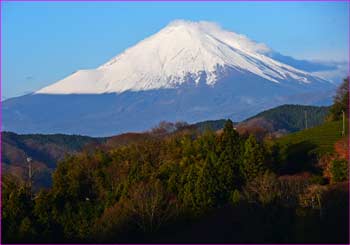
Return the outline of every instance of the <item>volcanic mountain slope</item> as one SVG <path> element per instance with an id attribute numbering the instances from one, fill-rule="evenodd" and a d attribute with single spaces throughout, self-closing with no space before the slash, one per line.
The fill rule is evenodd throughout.
<path id="1" fill-rule="evenodd" d="M 3 129 L 23 133 L 73 133 L 97 136 L 106 136 L 128 131 L 145 130 L 163 120 L 172 121 L 181 120 L 191 122 L 229 117 L 237 121 L 252 115 L 264 109 L 287 103 L 296 103 L 320 105 L 329 102 L 334 85 L 323 79 L 270 58 L 273 51 L 264 44 L 255 43 L 246 37 L 223 29 L 212 23 L 202 22 L 175 21 L 154 35 L 140 42 L 96 69 L 90 70 L 80 70 L 61 80 L 32 94 L 5 101 L 3 107 Z"/>

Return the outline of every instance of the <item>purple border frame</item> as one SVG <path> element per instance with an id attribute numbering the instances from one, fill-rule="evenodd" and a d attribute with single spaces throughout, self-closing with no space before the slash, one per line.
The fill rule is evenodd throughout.
<path id="1" fill-rule="evenodd" d="M 0 0 L 0 2 L 350 2 L 350 0 Z"/>
<path id="2" fill-rule="evenodd" d="M 2 48 L 2 2 L 198 2 L 196 3 L 205 2 L 214 2 L 218 3 L 223 2 L 348 2 L 348 24 L 350 21 L 350 0 L 243 0 L 245 1 L 239 0 L 99 0 L 38 0 L 0 0 L 0 165 L 0 211 L 2 206 L 2 163 L 2 98 Z M 348 67 L 347 76 L 350 77 L 350 43 L 348 45 Z M 2 212 L 0 212 L 0 240 L 0 245 L 2 244 Z M 348 41 L 350 42 L 350 24 L 349 23 L 348 29 Z M 348 215 L 349 221 L 349 228 L 350 226 L 350 206 Z M 348 142 L 350 145 L 350 137 L 348 137 Z M 350 129 L 350 121 L 348 125 L 348 129 Z M 350 231 L 349 233 L 349 245 L 350 243 Z M 348 181 L 349 188 L 350 190 L 350 181 Z M 348 161 L 350 164 L 350 155 Z M 15 245 L 23 245 L 21 244 L 12 244 Z M 348 174 L 350 179 L 350 171 Z M 348 103 L 350 106 L 350 99 Z M 88 245 L 94 245 L 93 243 Z M 242 244 L 236 244 L 239 245 L 244 245 Z M 26 245 L 31 245 L 30 243 Z M 187 245 L 186 243 L 182 245 Z M 269 245 L 274 245 L 273 243 Z M 284 245 L 289 245 L 288 243 Z"/>

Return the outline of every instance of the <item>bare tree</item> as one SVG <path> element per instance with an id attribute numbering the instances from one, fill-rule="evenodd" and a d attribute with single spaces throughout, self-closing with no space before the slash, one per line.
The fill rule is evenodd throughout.
<path id="1" fill-rule="evenodd" d="M 277 178 L 275 174 L 267 172 L 263 174 L 259 175 L 254 179 L 252 181 L 248 182 L 244 190 L 246 196 L 250 202 L 256 202 L 260 203 L 264 205 L 268 204 L 272 202 L 277 198 L 278 194 L 277 182 Z"/>
<path id="2" fill-rule="evenodd" d="M 142 182 L 136 185 L 132 189 L 129 194 L 129 205 L 127 205 L 136 223 L 143 232 L 151 232 L 155 231 L 164 223 L 174 216 L 175 213 L 173 208 L 175 203 L 175 199 L 173 199 L 166 194 L 164 190 L 160 181 L 156 180 L 148 183 Z"/>
<path id="3" fill-rule="evenodd" d="M 320 217 L 322 218 L 323 214 L 323 196 L 325 192 L 327 189 L 327 187 L 319 185 L 310 185 L 304 194 L 300 195 L 300 205 L 304 207 L 309 207 L 314 209 L 318 209 L 320 213 Z"/>

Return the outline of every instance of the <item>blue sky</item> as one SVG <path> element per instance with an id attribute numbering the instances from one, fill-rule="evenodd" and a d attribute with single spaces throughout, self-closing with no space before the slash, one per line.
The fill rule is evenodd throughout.
<path id="1" fill-rule="evenodd" d="M 136 2 L 2 2 L 2 31 L 1 35 L 2 47 L 2 99 L 22 95 L 36 90 L 63 78 L 76 70 L 94 68 L 105 62 L 125 49 L 159 30 L 175 19 L 198 20 L 214 21 L 226 29 L 246 35 L 252 39 L 266 44 L 276 51 L 299 58 L 329 60 L 346 60 L 348 56 L 349 31 L 348 22 L 348 2 L 200 2 L 150 2 L 146 3 Z"/>

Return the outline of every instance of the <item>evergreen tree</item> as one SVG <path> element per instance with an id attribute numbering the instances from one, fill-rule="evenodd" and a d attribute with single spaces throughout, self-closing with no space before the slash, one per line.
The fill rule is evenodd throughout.
<path id="1" fill-rule="evenodd" d="M 196 170 L 196 166 L 194 164 L 189 166 L 189 170 L 187 174 L 182 182 L 184 185 L 182 197 L 183 203 L 185 208 L 190 209 L 196 209 L 197 205 L 196 197 L 195 195 L 196 187 L 196 183 L 198 178 L 198 174 Z"/>
<path id="2" fill-rule="evenodd" d="M 238 177 L 237 174 L 238 176 L 237 170 L 235 173 L 233 162 L 232 160 L 226 152 L 223 152 L 220 156 L 219 160 L 218 160 L 216 168 L 217 168 L 217 173 L 219 193 L 219 198 L 221 202 L 222 202 L 226 201 L 229 197 L 229 193 L 234 189 L 236 181 Z"/>
<path id="3" fill-rule="evenodd" d="M 263 146 L 261 146 L 253 135 L 250 135 L 248 139 L 247 139 L 245 143 L 245 147 L 243 163 L 243 170 L 246 181 L 250 181 L 256 177 L 265 170 L 264 162 L 265 160 L 265 154 Z"/>
<path id="4" fill-rule="evenodd" d="M 349 116 L 349 77 L 347 77 L 339 87 L 334 98 L 334 103 L 331 108 L 330 111 L 329 119 L 332 120 L 340 120 L 342 117 L 342 113 L 344 112 L 348 118 Z"/>
<path id="5" fill-rule="evenodd" d="M 241 147 L 240 142 L 240 138 L 238 132 L 234 129 L 233 124 L 233 123 L 229 118 L 225 124 L 222 135 L 221 136 L 221 140 L 220 145 L 221 151 L 226 151 L 232 159 L 237 158 L 240 152 Z"/>
<path id="6" fill-rule="evenodd" d="M 26 240 L 30 242 L 31 237 L 35 232 L 33 226 L 29 226 L 32 222 L 33 216 L 32 212 L 33 208 L 33 203 L 31 199 L 30 193 L 27 186 L 19 183 L 14 177 L 5 175 L 2 180 L 2 224 L 3 228 L 2 229 L 3 239 L 13 242 Z"/>
<path id="7" fill-rule="evenodd" d="M 218 176 L 215 166 L 216 159 L 215 154 L 209 153 L 205 161 L 203 166 L 200 171 L 196 184 L 196 188 L 195 193 L 197 201 L 200 207 L 205 210 L 205 209 L 214 207 L 217 203 L 217 199 L 219 192 L 219 187 L 217 178 Z"/>
<path id="8" fill-rule="evenodd" d="M 238 133 L 234 128 L 231 120 L 227 120 L 225 124 L 223 132 L 219 140 L 219 149 L 220 155 L 218 163 L 218 170 L 220 178 L 219 185 L 220 183 L 220 187 L 224 192 L 222 198 L 226 198 L 228 192 L 240 187 L 242 183 L 241 179 L 242 179 L 241 167 L 242 163 L 242 141 Z"/>
<path id="9" fill-rule="evenodd" d="M 216 151 L 216 141 L 214 132 L 210 130 L 206 130 L 201 137 L 200 137 L 195 141 L 197 148 L 197 150 L 198 158 L 202 159 L 206 159 L 209 153 L 215 153 Z"/>

